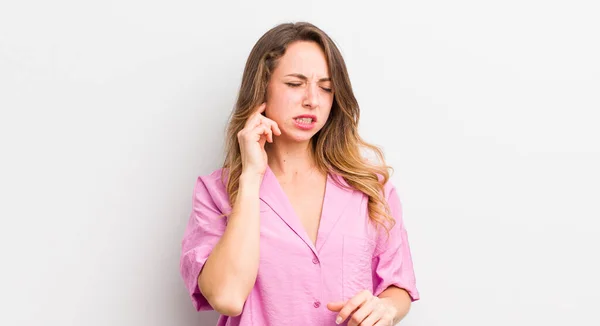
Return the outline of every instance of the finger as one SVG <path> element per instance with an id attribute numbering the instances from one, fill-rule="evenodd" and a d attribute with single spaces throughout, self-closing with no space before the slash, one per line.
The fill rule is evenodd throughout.
<path id="1" fill-rule="evenodd" d="M 276 134 L 279 135 L 283 134 L 282 133 L 278 125 L 275 121 L 273 121 L 274 127 L 277 132 Z"/>
<path id="2" fill-rule="evenodd" d="M 266 110 L 266 102 L 264 102 L 259 106 L 257 107 L 259 108 L 257 108 L 255 113 L 258 114 L 260 114 Z"/>
<path id="3" fill-rule="evenodd" d="M 346 302 L 340 301 L 338 302 L 331 302 L 327 304 L 327 308 L 331 311 L 336 312 L 338 312 L 344 307 L 345 303 Z"/>
<path id="4" fill-rule="evenodd" d="M 281 131 L 278 126 L 278 125 L 275 121 L 270 119 L 266 117 L 261 115 L 260 118 L 262 122 L 268 125 L 272 128 L 274 134 L 278 136 L 281 135 Z"/>
<path id="5" fill-rule="evenodd" d="M 282 133 L 277 123 L 273 120 L 269 119 L 265 117 L 264 119 L 268 120 L 270 122 L 274 132 L 275 132 L 276 135 L 281 135 Z"/>
<path id="6" fill-rule="evenodd" d="M 258 141 L 258 142 L 262 149 L 263 148 L 264 148 L 265 143 L 269 140 L 263 135 L 261 135 Z"/>
<path id="7" fill-rule="evenodd" d="M 276 122 L 272 121 L 271 122 L 269 126 L 273 133 L 274 134 L 278 136 L 282 135 L 281 134 L 281 131 L 278 126 Z"/>
<path id="8" fill-rule="evenodd" d="M 349 300 L 340 311 L 336 319 L 336 323 L 339 324 L 344 321 L 357 309 L 363 304 L 364 304 L 369 297 L 363 291 Z"/>
<path id="9" fill-rule="evenodd" d="M 266 141 L 270 142 L 271 144 L 273 141 L 273 134 L 272 130 L 270 126 L 265 124 L 262 124 L 260 125 L 264 127 L 264 131 L 262 135 L 265 137 Z"/>
<path id="10" fill-rule="evenodd" d="M 373 309 L 369 315 L 362 321 L 361 325 L 366 326 L 371 326 L 376 324 L 380 321 L 382 321 L 385 323 L 386 319 L 383 319 L 385 310 L 384 309 L 384 308 L 376 303 L 375 307 Z M 390 325 L 390 321 L 387 321 L 387 325 Z"/>
<path id="11" fill-rule="evenodd" d="M 262 137 L 265 137 L 266 140 L 266 136 L 268 133 L 268 127 L 264 125 L 261 124 L 257 126 L 251 131 L 249 136 L 250 136 L 251 141 L 260 141 Z"/>
<path id="12" fill-rule="evenodd" d="M 245 124 L 245 127 L 252 128 L 256 127 L 261 121 L 261 117 L 264 117 L 261 113 L 265 111 L 266 107 L 266 103 L 262 103 L 261 105 L 254 109 L 253 113 L 250 115 Z"/>
<path id="13" fill-rule="evenodd" d="M 264 128 L 262 135 L 264 135 L 264 136 L 268 142 L 273 142 L 273 132 L 270 125 L 266 122 L 263 120 L 261 120 L 261 122 L 260 126 Z"/>
<path id="14" fill-rule="evenodd" d="M 266 133 L 267 141 L 270 143 L 274 142 L 273 141 L 273 132 L 271 126 L 267 125 L 265 125 L 266 129 Z"/>
<path id="15" fill-rule="evenodd" d="M 375 326 L 394 326 L 392 321 L 381 319 L 375 324 L 373 325 Z"/>
<path id="16" fill-rule="evenodd" d="M 260 115 L 251 115 L 246 122 L 244 126 L 244 128 L 252 129 L 259 125 L 261 122 Z"/>
<path id="17" fill-rule="evenodd" d="M 373 325 L 373 321 L 365 324 L 366 319 L 372 314 L 375 308 L 378 303 L 376 297 L 372 297 L 359 307 L 352 315 L 348 324 L 348 326 L 366 325 L 370 326 Z M 374 321 L 376 322 L 379 318 Z"/>

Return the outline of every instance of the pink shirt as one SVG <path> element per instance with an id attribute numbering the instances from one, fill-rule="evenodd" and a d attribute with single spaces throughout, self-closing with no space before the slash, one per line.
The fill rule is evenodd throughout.
<path id="1" fill-rule="evenodd" d="M 414 302 L 419 299 L 407 235 L 402 220 L 401 203 L 394 187 L 389 182 L 385 187 L 385 194 L 397 224 L 390 231 L 389 241 L 384 228 L 377 230 L 369 221 L 367 210 L 367 196 L 361 192 L 342 188 L 335 180 L 347 185 L 342 178 L 332 174 L 328 174 L 321 219 L 314 247 L 273 172 L 268 167 L 259 190 L 260 204 L 260 261 L 256 282 L 246 301 L 241 315 L 235 317 L 221 316 L 217 325 L 333 325 L 337 314 L 328 310 L 326 306 L 327 302 L 347 300 L 366 288 L 377 295 L 391 285 L 406 289 Z M 213 309 L 199 291 L 197 280 L 200 270 L 226 227 L 227 219 L 219 215 L 231 210 L 227 194 L 221 179 L 221 169 L 209 175 L 199 177 L 194 190 L 192 212 L 182 242 L 181 273 L 196 310 L 209 310 Z"/>

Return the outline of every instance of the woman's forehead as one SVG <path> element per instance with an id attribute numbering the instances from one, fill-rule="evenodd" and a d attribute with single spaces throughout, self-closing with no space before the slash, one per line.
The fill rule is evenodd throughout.
<path id="1" fill-rule="evenodd" d="M 327 61 L 324 53 L 318 44 L 311 42 L 295 42 L 288 47 L 284 55 L 279 59 L 275 73 L 282 76 L 295 74 L 305 76 L 310 79 L 321 79 L 329 77 L 329 73 Z"/>

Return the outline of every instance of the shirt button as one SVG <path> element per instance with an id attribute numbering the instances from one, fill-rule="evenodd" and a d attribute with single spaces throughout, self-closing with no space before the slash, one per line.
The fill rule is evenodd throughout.
<path id="1" fill-rule="evenodd" d="M 319 261 L 315 256 L 312 260 L 313 264 L 318 264 L 319 262 Z"/>
<path id="2" fill-rule="evenodd" d="M 320 302 L 319 301 L 315 301 L 313 304 L 313 305 L 315 308 L 319 308 L 320 306 Z"/>

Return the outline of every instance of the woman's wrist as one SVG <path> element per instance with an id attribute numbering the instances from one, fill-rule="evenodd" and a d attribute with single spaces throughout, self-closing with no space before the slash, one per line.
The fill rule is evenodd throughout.
<path id="1" fill-rule="evenodd" d="M 245 192 L 247 192 L 244 190 L 257 190 L 259 189 L 261 184 L 262 184 L 263 174 L 252 172 L 244 172 L 240 175 L 239 184 L 239 190 Z"/>

